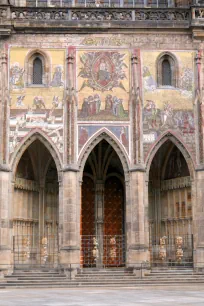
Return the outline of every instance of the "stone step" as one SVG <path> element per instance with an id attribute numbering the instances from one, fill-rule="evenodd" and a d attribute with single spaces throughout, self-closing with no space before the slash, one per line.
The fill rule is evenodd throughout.
<path id="1" fill-rule="evenodd" d="M 88 285 L 76 285 L 78 286 L 72 284 L 64 285 L 34 285 L 36 286 L 30 285 L 32 286 L 27 285 L 23 286 L 19 286 L 17 285 L 12 287 L 12 288 L 19 289 L 25 288 L 29 289 L 40 288 L 79 288 L 77 287 L 84 288 L 110 288 L 115 287 L 122 288 L 126 287 L 127 288 L 131 287 L 132 288 L 136 287 L 140 287 L 144 285 L 148 287 L 152 287 L 152 284 L 143 284 L 137 283 L 139 284 L 109 284 L 108 286 L 103 284 L 99 285 L 94 284 Z M 158 283 L 153 286 L 164 287 L 166 286 L 176 288 L 174 287 L 178 285 L 177 284 L 173 285 Z M 0 289 L 8 289 L 11 287 L 5 286 L 0 287 Z M 189 283 L 183 283 L 182 286 L 189 287 Z M 200 284 L 193 283 L 190 285 L 194 286 L 198 286 Z"/>
<path id="2" fill-rule="evenodd" d="M 101 286 L 105 287 L 116 286 L 133 286 L 140 285 L 138 286 L 147 285 L 162 285 L 160 286 L 167 285 L 174 285 L 172 286 L 178 285 L 182 285 L 186 284 L 190 285 L 188 281 L 176 282 L 171 282 L 167 281 L 163 282 L 153 282 L 155 283 L 150 282 L 142 281 L 143 280 L 136 282 L 125 282 L 127 283 L 121 282 L 108 282 L 110 283 L 104 282 L 94 282 L 96 281 L 90 282 L 71 282 L 61 283 L 63 282 L 57 283 L 53 282 L 47 283 L 25 283 L 27 284 L 21 283 L 14 283 L 10 284 L 8 283 L 0 284 L 0 287 L 17 287 L 21 288 L 30 287 L 36 288 L 37 287 L 53 287 L 57 286 L 66 287 L 70 287 L 85 286 L 83 287 L 90 286 Z M 203 284 L 203 282 L 192 282 L 191 285 L 194 284 Z"/>
<path id="3" fill-rule="evenodd" d="M 40 276 L 26 275 L 6 275 L 5 278 L 20 278 L 18 279 L 23 278 L 27 278 L 25 279 L 34 278 L 46 279 L 53 278 L 63 278 L 67 276 L 63 274 L 62 275 L 58 274 L 60 275 L 56 275 L 44 276 L 45 275 Z"/>

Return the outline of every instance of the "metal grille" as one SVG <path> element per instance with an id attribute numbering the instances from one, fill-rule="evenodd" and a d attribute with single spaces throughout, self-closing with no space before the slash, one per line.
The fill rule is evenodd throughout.
<path id="1" fill-rule="evenodd" d="M 43 74 L 43 68 L 41 59 L 38 57 L 36 57 L 33 62 L 33 84 L 40 84 L 44 83 L 42 82 Z"/>
<path id="2" fill-rule="evenodd" d="M 168 60 L 166 58 L 164 61 L 163 59 L 162 66 L 162 85 L 172 86 L 170 85 L 172 85 L 171 78 L 171 66 Z"/>
<path id="3" fill-rule="evenodd" d="M 43 267 L 53 267 L 57 266 L 58 262 L 58 239 L 56 235 L 51 235 L 44 237 L 36 235 L 19 235 L 17 236 L 13 236 L 14 264 L 15 268 L 23 268 L 30 267 L 34 268 Z"/>
<path id="4" fill-rule="evenodd" d="M 98 238 L 93 235 L 82 235 L 81 238 L 81 265 L 84 267 L 98 267 L 96 266 L 105 267 L 119 267 L 125 265 L 125 235 L 104 235 L 102 239 Z"/>
<path id="5" fill-rule="evenodd" d="M 177 255 L 176 255 L 178 247 L 176 244 L 176 240 L 178 236 L 167 236 L 165 241 L 164 250 L 166 253 L 166 257 L 162 260 L 160 255 L 161 249 L 160 238 L 158 237 L 154 237 L 150 238 L 150 249 L 152 265 L 156 264 L 157 265 L 162 264 L 163 262 L 170 265 L 177 265 L 182 266 L 182 264 L 186 265 L 186 263 L 192 264 L 193 262 L 193 235 L 189 234 L 182 236 L 182 244 L 181 248 L 183 252 L 183 257 L 182 255 L 181 261 L 178 261 Z"/>

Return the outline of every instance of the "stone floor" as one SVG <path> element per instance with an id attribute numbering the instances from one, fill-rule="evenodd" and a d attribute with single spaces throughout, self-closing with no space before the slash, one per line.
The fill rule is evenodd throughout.
<path id="1" fill-rule="evenodd" d="M 141 306 L 151 305 L 156 306 L 175 306 L 179 305 L 186 306 L 204 306 L 204 286 L 190 286 L 188 287 L 168 287 L 134 288 L 110 289 L 106 288 L 82 289 L 0 289 L 0 306 L 7 306 L 19 305 L 24 306 L 86 306 L 117 306 L 121 305 L 126 306 L 132 305 Z"/>

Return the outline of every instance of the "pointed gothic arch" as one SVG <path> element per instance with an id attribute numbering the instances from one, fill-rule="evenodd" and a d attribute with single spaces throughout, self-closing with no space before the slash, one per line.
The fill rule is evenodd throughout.
<path id="1" fill-rule="evenodd" d="M 154 158 L 159 149 L 169 140 L 178 148 L 183 155 L 185 159 L 189 169 L 190 175 L 192 179 L 194 178 L 194 174 L 195 164 L 192 156 L 187 147 L 183 142 L 183 141 L 176 136 L 173 132 L 167 131 L 162 135 L 152 147 L 148 154 L 146 158 L 146 174 L 147 178 L 148 178 L 151 165 Z"/>
<path id="2" fill-rule="evenodd" d="M 176 266 L 178 263 L 188 262 L 189 265 L 192 265 L 193 259 L 193 236 L 194 232 L 193 226 L 194 208 L 195 200 L 193 195 L 195 191 L 193 182 L 195 174 L 193 158 L 185 144 L 175 135 L 168 131 L 161 136 L 151 149 L 146 160 L 146 174 L 148 197 L 149 238 L 150 240 L 150 258 L 153 265 L 158 261 L 158 263 L 165 262 L 167 265 L 173 262 Z M 181 256 L 176 252 L 178 239 L 181 239 L 182 248 L 183 250 Z M 166 253 L 162 253 L 161 248 L 162 244 L 166 245 Z"/>
<path id="3" fill-rule="evenodd" d="M 119 148 L 107 134 L 103 132 L 92 142 L 90 147 L 87 151 L 88 157 L 82 162 L 81 169 L 83 172 L 81 191 L 81 226 L 80 230 L 81 234 L 81 262 L 84 267 L 99 267 L 103 265 L 107 267 L 116 266 L 124 266 L 126 258 L 125 252 L 126 228 L 126 219 L 127 187 L 128 183 L 127 178 L 128 169 L 125 163 L 122 164 Z M 96 240 L 98 244 L 98 257 L 92 251 Z M 85 160 L 85 166 L 82 165 Z"/>
<path id="4" fill-rule="evenodd" d="M 79 176 L 80 180 L 82 179 L 84 167 L 88 157 L 91 152 L 98 143 L 104 139 L 105 140 L 110 144 L 117 154 L 122 164 L 126 181 L 129 181 L 129 159 L 127 154 L 122 146 L 116 137 L 109 131 L 105 128 L 102 128 L 93 135 L 88 141 L 84 147 L 81 151 L 78 159 L 79 169 Z"/>
<path id="5" fill-rule="evenodd" d="M 23 154 L 26 150 L 35 140 L 39 140 L 47 149 L 51 155 L 56 165 L 57 170 L 58 174 L 58 179 L 60 182 L 61 178 L 62 160 L 60 155 L 54 145 L 48 137 L 43 131 L 39 129 L 34 129 L 36 130 L 31 131 L 23 140 L 15 150 L 12 156 L 10 163 L 13 175 L 15 175 L 16 169 L 19 162 Z"/>

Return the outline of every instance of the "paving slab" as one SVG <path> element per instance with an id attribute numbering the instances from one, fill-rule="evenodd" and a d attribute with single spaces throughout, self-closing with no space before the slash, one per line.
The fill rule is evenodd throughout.
<path id="1" fill-rule="evenodd" d="M 121 306 L 119 305 L 130 306 L 134 305 L 139 306 L 145 306 L 149 305 L 156 306 L 204 306 L 204 285 L 200 286 L 170 287 L 169 288 L 163 287 L 156 287 L 146 288 L 142 287 L 132 288 L 117 288 L 113 289 L 105 288 L 97 288 L 57 289 L 0 289 L 0 306 L 15 306 L 19 305 L 24 306 Z"/>
<path id="2" fill-rule="evenodd" d="M 121 305 L 126 306 L 130 306 L 134 305 L 139 306 L 175 306 L 179 305 L 186 306 L 204 306 L 204 286 L 203 286 L 171 287 L 167 288 L 159 287 L 143 288 L 145 287 L 129 288 L 117 288 L 113 289 L 105 288 L 94 288 L 60 289 L 0 289 L 0 305 L 3 306 L 75 306 L 119 306 Z"/>

